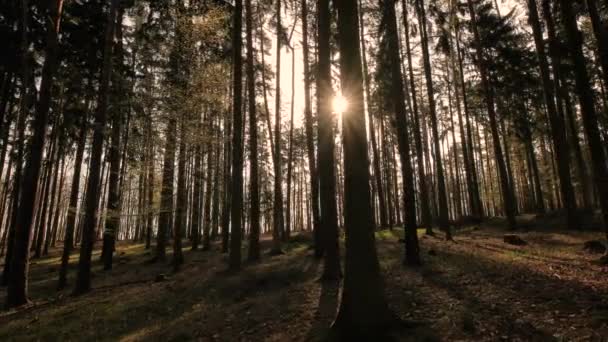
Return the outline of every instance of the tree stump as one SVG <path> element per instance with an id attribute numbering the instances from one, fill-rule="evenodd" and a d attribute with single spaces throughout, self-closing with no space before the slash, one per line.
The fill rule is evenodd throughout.
<path id="1" fill-rule="evenodd" d="M 518 246 L 522 246 L 527 245 L 527 242 L 517 235 L 513 234 L 506 234 L 505 236 L 504 234 L 503 240 L 505 243 Z"/>

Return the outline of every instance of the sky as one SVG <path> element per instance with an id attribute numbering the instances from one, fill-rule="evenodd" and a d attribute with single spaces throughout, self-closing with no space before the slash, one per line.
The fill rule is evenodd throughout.
<path id="1" fill-rule="evenodd" d="M 292 46 L 295 46 L 295 82 L 294 123 L 295 127 L 301 127 L 303 123 L 304 97 L 304 87 L 302 46 L 301 25 L 301 21 L 298 20 L 296 26 L 292 39 Z M 283 121 L 287 123 L 290 113 L 291 100 L 292 64 L 292 52 L 288 49 L 284 47 L 281 51 L 281 104 Z M 266 62 L 275 67 L 276 53 L 276 45 L 275 30 L 269 25 L 267 20 L 265 26 L 265 30 L 268 36 L 272 38 L 272 46 L 265 46 L 266 52 L 270 54 L 266 56 Z M 516 16 L 520 17 L 525 14 L 524 8 L 519 4 L 517 0 L 495 0 L 500 8 L 501 15 L 505 15 L 510 12 L 513 8 L 516 8 Z M 282 17 L 283 24 L 289 33 L 293 25 L 294 21 L 290 14 Z M 274 80 L 273 83 L 273 90 L 268 93 L 270 109 L 273 114 L 275 106 L 274 93 Z M 315 37 L 314 29 L 309 35 L 309 45 Z M 314 60 L 312 53 L 309 57 L 309 61 Z"/>

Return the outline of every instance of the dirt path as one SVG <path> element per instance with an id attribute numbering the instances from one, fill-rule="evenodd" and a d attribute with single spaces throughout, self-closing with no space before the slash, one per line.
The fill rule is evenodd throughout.
<path id="1" fill-rule="evenodd" d="M 110 272 L 101 272 L 101 265 L 95 266 L 94 290 L 91 294 L 76 298 L 55 291 L 58 258 L 54 256 L 37 261 L 32 267 L 31 295 L 36 301 L 34 306 L 20 311 L 0 313 L 0 341 L 21 340 L 120 340 L 287 341 L 321 340 L 330 324 L 338 304 L 339 292 L 337 285 L 318 283 L 322 264 L 314 259 L 305 242 L 297 241 L 287 246 L 285 255 L 270 258 L 265 254 L 262 263 L 247 265 L 238 275 L 225 272 L 226 257 L 218 252 L 186 252 L 186 264 L 179 274 L 169 274 L 170 264 L 149 264 L 150 255 L 140 246 L 119 245 L 116 267 Z M 396 338 L 403 341 L 414 340 L 520 341 L 539 340 L 600 340 L 608 337 L 608 283 L 605 269 L 592 262 L 597 256 L 586 255 L 581 249 L 583 242 L 599 235 L 590 233 L 522 233 L 522 238 L 530 243 L 521 248 L 503 244 L 501 231 L 485 229 L 458 233 L 455 244 L 431 237 L 421 238 L 425 266 L 414 269 L 401 266 L 403 250 L 396 234 L 384 232 L 378 234 L 378 247 L 386 283 L 386 290 L 391 306 L 402 318 L 425 321 L 428 325 L 414 331 L 401 332 Z M 166 274 L 166 280 L 155 282 L 158 274 Z M 3 288 L 0 296 L 6 296 Z"/>

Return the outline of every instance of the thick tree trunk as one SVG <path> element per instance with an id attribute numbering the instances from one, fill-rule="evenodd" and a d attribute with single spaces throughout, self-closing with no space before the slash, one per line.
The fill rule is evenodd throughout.
<path id="1" fill-rule="evenodd" d="M 15 223 L 15 235 L 13 251 L 11 255 L 6 304 L 7 308 L 15 307 L 28 303 L 27 295 L 29 263 L 29 247 L 32 228 L 32 220 L 35 209 L 35 198 L 38 188 L 38 184 L 46 133 L 46 129 L 51 101 L 54 73 L 56 69 L 58 54 L 58 36 L 62 7 L 62 0 L 57 0 L 49 3 L 46 27 L 46 53 L 40 86 L 39 100 L 36 106 L 36 112 L 32 128 L 33 136 L 28 149 L 26 164 L 24 171 L 21 190 L 22 196 L 19 202 L 17 219 Z M 29 8 L 28 0 L 22 0 L 21 24 L 22 38 L 22 49 L 24 56 L 24 76 L 28 74 L 27 57 L 27 24 Z"/>
<path id="2" fill-rule="evenodd" d="M 318 129 L 319 140 L 318 149 L 321 219 L 321 229 L 323 233 L 324 247 L 324 263 L 323 280 L 338 280 L 341 273 L 340 268 L 337 212 L 336 201 L 335 151 L 334 123 L 331 106 L 333 94 L 331 82 L 330 37 L 330 17 L 329 0 L 319 0 L 317 4 L 318 8 L 318 18 L 317 22 L 318 28 L 318 44 L 317 103 L 319 124 Z"/>
<path id="3" fill-rule="evenodd" d="M 586 67 L 586 61 L 582 49 L 582 37 L 578 29 L 573 10 L 571 1 L 567 0 L 560 0 L 559 2 L 562 16 L 562 20 L 565 28 L 570 54 L 574 64 L 574 70 L 576 85 L 576 90 L 579 98 L 584 126 L 591 155 L 591 159 L 593 168 L 593 174 L 602 211 L 607 237 L 608 235 L 608 171 L 601 138 L 599 131 L 598 118 L 595 107 L 595 102 L 594 97 Z"/>
<path id="4" fill-rule="evenodd" d="M 100 82 L 92 146 L 90 168 L 87 189 L 85 213 L 79 262 L 76 284 L 74 294 L 82 294 L 91 290 L 91 257 L 96 236 L 95 230 L 97 221 L 97 214 L 100 190 L 101 177 L 100 176 L 105 130 L 106 125 L 110 82 L 110 78 L 112 73 L 112 45 L 116 20 L 116 15 L 118 7 L 118 0 L 112 0 L 107 17 L 104 47 L 103 54 L 103 63 Z"/>
<path id="5" fill-rule="evenodd" d="M 339 311 L 331 331 L 341 339 L 377 339 L 394 321 L 385 298 L 381 279 L 379 263 L 375 246 L 369 182 L 369 163 L 365 124 L 363 85 L 356 0 L 337 1 L 341 79 L 343 94 L 349 101 L 349 107 L 343 116 L 344 167 L 347 171 L 344 179 L 346 246 L 344 283 Z"/>

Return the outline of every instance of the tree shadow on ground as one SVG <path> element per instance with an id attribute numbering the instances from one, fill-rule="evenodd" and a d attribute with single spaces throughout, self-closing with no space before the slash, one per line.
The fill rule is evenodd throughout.
<path id="1" fill-rule="evenodd" d="M 555 313 L 555 320 L 563 319 L 568 320 L 581 314 L 581 308 L 599 308 L 607 294 L 577 281 L 554 278 L 524 266 L 475 254 L 450 250 L 440 252 L 439 261 L 431 261 L 419 271 L 425 282 L 442 289 L 463 303 L 470 312 L 481 313 L 484 317 L 497 318 L 500 330 L 511 338 L 521 338 L 525 340 L 555 340 L 553 332 L 546 329 L 540 324 L 526 320 L 524 314 L 533 313 L 539 316 Z M 451 269 L 447 273 L 445 267 L 439 265 L 446 262 Z M 483 291 L 487 291 L 491 295 L 484 295 Z M 589 320 L 589 316 L 582 319 Z"/>
<path id="2" fill-rule="evenodd" d="M 306 336 L 306 341 L 326 341 L 330 327 L 336 315 L 338 306 L 339 299 L 340 283 L 338 282 L 321 281 L 321 290 L 316 310 L 313 317 L 313 322 L 311 327 Z"/>

